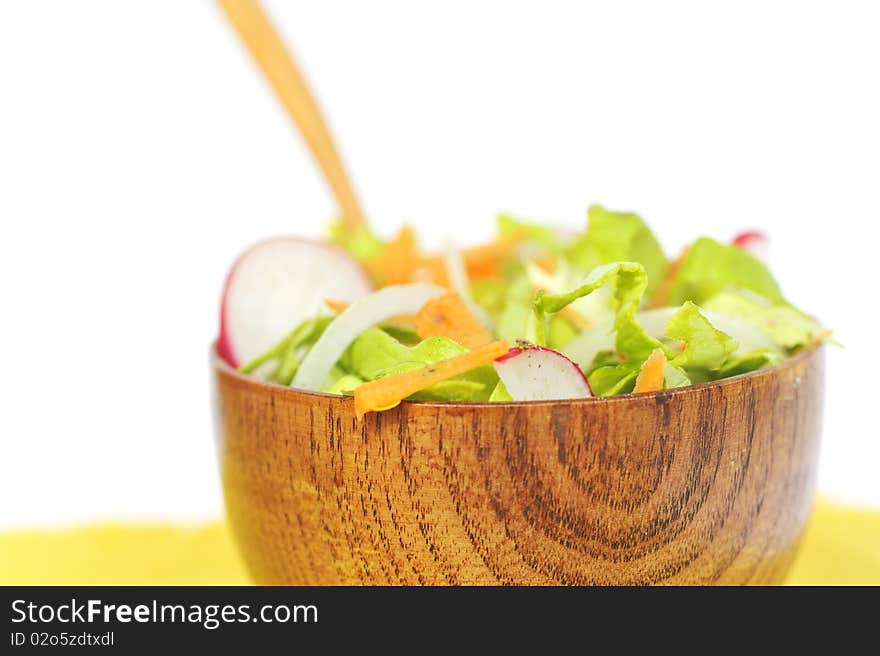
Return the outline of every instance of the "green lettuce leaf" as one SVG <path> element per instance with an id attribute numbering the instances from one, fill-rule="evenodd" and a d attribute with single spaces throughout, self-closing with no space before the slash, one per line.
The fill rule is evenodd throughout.
<path id="1" fill-rule="evenodd" d="M 325 387 L 322 391 L 333 394 L 345 395 L 349 395 L 353 394 L 355 388 L 365 381 L 353 374 L 343 373 L 332 382 L 328 386 L 325 382 Z"/>
<path id="2" fill-rule="evenodd" d="M 283 385 L 290 385 L 299 367 L 304 356 L 300 349 L 292 345 L 287 349 L 276 367 L 269 375 L 268 379 L 273 382 Z"/>
<path id="3" fill-rule="evenodd" d="M 608 364 L 595 368 L 588 377 L 594 396 L 608 396 L 631 393 L 642 366 L 643 362 Z M 664 388 L 669 389 L 687 386 L 692 384 L 691 379 L 683 369 L 667 362 L 664 372 Z"/>
<path id="4" fill-rule="evenodd" d="M 709 298 L 703 305 L 706 310 L 719 312 L 749 321 L 769 335 L 781 348 L 792 349 L 804 345 L 818 338 L 825 330 L 817 320 L 786 303 L 775 304 L 766 299 L 739 289 L 728 288 Z"/>
<path id="5" fill-rule="evenodd" d="M 345 369 L 366 381 L 374 380 L 389 375 L 399 373 L 460 355 L 467 352 L 466 348 L 450 339 L 442 336 L 431 337 L 412 347 L 405 346 L 382 329 L 370 328 L 353 341 L 341 358 L 340 363 Z"/>
<path id="6" fill-rule="evenodd" d="M 274 371 L 270 374 L 269 379 L 281 385 L 289 385 L 294 377 L 306 350 L 321 336 L 334 317 L 330 316 L 316 318 L 302 326 L 300 332 L 294 334 Z"/>
<path id="7" fill-rule="evenodd" d="M 382 329 L 370 328 L 360 335 L 349 347 L 340 359 L 340 367 L 363 382 L 370 381 L 416 369 L 466 353 L 467 348 L 444 336 L 430 337 L 411 347 L 403 345 Z M 493 367 L 484 365 L 446 381 L 441 381 L 409 397 L 414 400 L 471 401 L 487 401 L 498 381 L 498 377 Z M 333 386 L 338 386 L 336 380 L 325 384 L 326 392 Z"/>
<path id="8" fill-rule="evenodd" d="M 561 247 L 558 231 L 548 226 L 523 221 L 505 213 L 500 213 L 497 218 L 497 223 L 499 236 L 503 237 L 517 235 L 524 235 L 527 240 L 540 246 L 553 253 L 559 252 Z"/>
<path id="9" fill-rule="evenodd" d="M 525 272 L 534 289 L 543 290 L 545 294 L 555 294 L 564 292 L 577 285 L 583 278 L 583 274 L 574 270 L 563 258 L 557 261 L 556 269 L 551 274 L 533 262 L 525 262 Z M 613 307 L 611 285 L 606 285 L 585 296 L 573 301 L 570 307 L 578 314 L 592 323 L 600 323 L 607 320 L 613 320 L 615 313 Z"/>
<path id="10" fill-rule="evenodd" d="M 784 360 L 784 356 L 777 351 L 766 349 L 758 349 L 748 353 L 731 357 L 717 373 L 715 378 L 719 379 L 739 375 L 777 364 Z"/>
<path id="11" fill-rule="evenodd" d="M 580 333 L 579 329 L 570 321 L 561 315 L 555 315 L 550 317 L 547 326 L 546 345 L 555 350 L 561 349 Z"/>
<path id="12" fill-rule="evenodd" d="M 438 382 L 408 397 L 411 400 L 458 402 L 465 402 L 484 401 L 488 400 L 493 388 L 488 388 L 482 383 L 456 378 Z"/>
<path id="13" fill-rule="evenodd" d="M 529 322 L 531 321 L 532 309 L 531 303 L 525 301 L 515 300 L 509 300 L 506 304 L 503 311 L 496 321 L 495 331 L 498 337 L 512 343 L 524 339 L 529 331 Z"/>
<path id="14" fill-rule="evenodd" d="M 703 237 L 699 239 L 690 247 L 684 260 L 672 283 L 668 304 L 678 305 L 690 300 L 702 306 L 705 301 L 729 286 L 739 287 L 756 293 L 775 304 L 784 302 L 781 292 L 775 280 L 766 267 L 760 261 L 744 250 L 736 246 L 722 244 L 712 239 Z"/>
<path id="15" fill-rule="evenodd" d="M 635 319 L 635 314 L 647 286 L 647 275 L 645 269 L 641 264 L 633 262 L 615 262 L 596 267 L 577 288 L 562 294 L 539 294 L 533 305 L 539 317 L 545 314 L 558 312 L 576 300 L 590 294 L 607 283 L 613 282 L 614 303 L 616 307 L 616 314 L 614 323 L 616 351 L 631 361 L 643 361 L 655 349 L 661 346 L 660 342 L 649 335 Z"/>
<path id="16" fill-rule="evenodd" d="M 599 265 L 615 262 L 626 261 L 638 262 L 644 266 L 648 278 L 647 292 L 650 296 L 662 280 L 668 264 L 668 260 L 662 248 L 651 231 L 642 219 L 634 213 L 610 211 L 595 204 L 588 209 L 588 228 L 585 234 L 567 249 L 566 253 L 571 264 L 579 271 L 588 271 Z"/>
<path id="17" fill-rule="evenodd" d="M 588 377 L 589 384 L 594 396 L 607 396 L 630 393 L 633 389 L 641 366 L 641 362 L 628 362 L 621 364 L 602 366 L 594 370 Z"/>
<path id="18" fill-rule="evenodd" d="M 671 316 L 666 325 L 665 337 L 684 342 L 684 350 L 672 356 L 669 361 L 673 365 L 684 368 L 701 368 L 709 370 L 720 370 L 730 355 L 738 348 L 738 342 L 727 334 L 715 328 L 709 320 L 700 312 L 700 308 L 688 300 L 682 307 Z"/>
<path id="19" fill-rule="evenodd" d="M 421 338 L 413 327 L 393 324 L 385 324 L 378 327 L 398 341 L 408 345 L 414 345 L 421 341 Z"/>
<path id="20" fill-rule="evenodd" d="M 485 395 L 480 394 L 480 398 L 472 398 L 467 400 L 487 400 L 499 381 L 498 374 L 492 365 L 487 364 L 473 369 L 458 376 L 454 380 L 465 380 L 480 384 L 485 388 Z"/>
<path id="21" fill-rule="evenodd" d="M 667 362 L 664 369 L 664 389 L 671 389 L 688 386 L 692 384 L 691 380 L 687 373 L 681 368 L 672 364 Z"/>
<path id="22" fill-rule="evenodd" d="M 239 371 L 243 373 L 252 373 L 268 362 L 277 361 L 275 368 L 266 378 L 271 381 L 288 386 L 298 367 L 302 357 L 302 351 L 316 341 L 322 334 L 334 317 L 327 316 L 310 318 L 304 321 L 297 326 L 277 344 L 253 360 L 239 367 Z"/>
<path id="23" fill-rule="evenodd" d="M 533 285 L 525 272 L 521 271 L 508 280 L 507 287 L 503 303 L 503 308 L 495 318 L 496 325 L 494 331 L 498 338 L 513 342 L 524 339 L 528 339 L 530 334 L 534 332 L 532 317 L 533 311 Z"/>
<path id="24" fill-rule="evenodd" d="M 597 353 L 590 364 L 584 371 L 588 375 L 597 369 L 604 367 L 624 364 L 627 360 L 617 355 L 614 351 L 608 350 L 604 350 Z"/>
<path id="25" fill-rule="evenodd" d="M 474 302 L 489 314 L 495 321 L 504 309 L 506 300 L 508 284 L 502 279 L 491 278 L 489 279 L 479 279 L 471 281 L 470 290 L 471 296 Z"/>
<path id="26" fill-rule="evenodd" d="M 346 227 L 342 220 L 337 220 L 329 225 L 328 234 L 329 241 L 344 249 L 354 258 L 362 262 L 369 260 L 377 256 L 384 248 L 384 242 L 367 227 L 362 227 L 358 230 L 352 231 Z"/>
<path id="27" fill-rule="evenodd" d="M 511 396 L 501 380 L 499 380 L 489 398 L 489 401 L 498 402 L 504 402 L 513 400 Z"/>

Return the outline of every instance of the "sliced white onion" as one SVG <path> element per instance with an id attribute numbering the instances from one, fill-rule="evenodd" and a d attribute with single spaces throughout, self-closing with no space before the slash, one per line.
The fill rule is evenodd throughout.
<path id="1" fill-rule="evenodd" d="M 334 365 L 354 339 L 367 329 L 400 314 L 415 314 L 430 300 L 445 293 L 444 288 L 424 283 L 409 284 L 388 286 L 356 301 L 331 322 L 303 360 L 291 384 L 292 387 L 308 390 L 319 390 Z"/>
<path id="2" fill-rule="evenodd" d="M 494 330 L 494 323 L 488 313 L 475 303 L 471 297 L 469 280 L 464 261 L 460 251 L 454 244 L 452 240 L 448 238 L 443 259 L 451 289 L 459 295 L 471 311 L 488 330 Z"/>

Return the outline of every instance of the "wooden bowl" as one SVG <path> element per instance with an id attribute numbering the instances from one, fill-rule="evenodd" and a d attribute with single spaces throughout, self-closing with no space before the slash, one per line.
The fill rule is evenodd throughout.
<path id="1" fill-rule="evenodd" d="M 780 582 L 792 561 L 813 501 L 823 397 L 824 353 L 815 347 L 772 368 L 691 388 L 609 398 L 527 403 L 404 403 L 392 410 L 356 419 L 352 399 L 266 384 L 240 374 L 216 358 L 222 474 L 228 516 L 249 569 L 257 583 L 307 585 L 444 584 L 763 584 Z"/>

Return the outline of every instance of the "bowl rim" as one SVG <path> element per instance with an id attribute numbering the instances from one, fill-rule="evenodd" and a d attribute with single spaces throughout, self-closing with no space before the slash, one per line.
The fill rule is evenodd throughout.
<path id="1" fill-rule="evenodd" d="M 594 404 L 601 403 L 627 403 L 661 398 L 666 399 L 700 393 L 712 389 L 717 389 L 735 385 L 746 379 L 773 377 L 804 362 L 819 356 L 824 350 L 824 344 L 820 343 L 802 348 L 775 365 L 730 377 L 683 387 L 656 391 L 607 396 L 596 396 L 580 398 L 522 401 L 402 401 L 400 405 L 439 408 L 477 409 L 485 407 L 500 408 Z M 262 380 L 239 371 L 226 362 L 218 353 L 216 339 L 211 345 L 210 355 L 215 373 L 229 377 L 238 384 L 265 393 L 282 393 L 290 396 L 353 402 L 354 397 L 300 389 Z"/>

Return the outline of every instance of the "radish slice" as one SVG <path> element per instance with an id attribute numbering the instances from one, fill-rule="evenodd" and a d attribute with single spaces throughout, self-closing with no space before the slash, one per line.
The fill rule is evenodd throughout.
<path id="1" fill-rule="evenodd" d="M 304 358 L 291 384 L 292 387 L 308 390 L 319 390 L 323 384 L 333 366 L 353 340 L 366 330 L 376 324 L 402 314 L 415 314 L 430 300 L 448 292 L 444 288 L 424 283 L 406 284 L 389 286 L 356 301 L 332 321 Z"/>
<path id="2" fill-rule="evenodd" d="M 759 260 L 764 263 L 768 262 L 769 252 L 768 239 L 764 233 L 756 230 L 751 230 L 740 233 L 733 238 L 732 243 L 752 255 Z"/>
<path id="3" fill-rule="evenodd" d="M 268 350 L 302 321 L 318 313 L 324 299 L 331 298 L 342 301 L 353 301 L 373 291 L 370 280 L 360 266 L 343 251 L 330 245 L 294 238 L 278 238 L 257 243 L 238 258 L 228 275 L 222 301 L 220 336 L 218 342 L 218 353 L 231 365 L 236 367 L 251 360 Z"/>
<path id="4" fill-rule="evenodd" d="M 592 396 L 588 381 L 578 366 L 559 352 L 545 347 L 531 346 L 513 348 L 505 355 L 495 361 L 494 366 L 500 378 L 511 397 L 515 401 L 549 400 L 583 398 Z"/>

